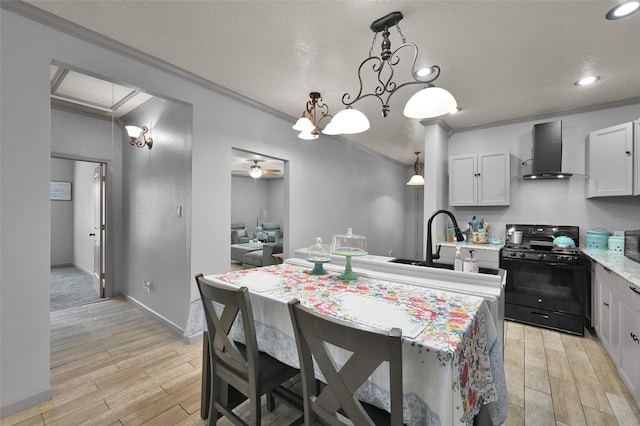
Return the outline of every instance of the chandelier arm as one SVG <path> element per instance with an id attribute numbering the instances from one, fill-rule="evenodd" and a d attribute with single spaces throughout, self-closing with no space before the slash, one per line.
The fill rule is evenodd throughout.
<path id="1" fill-rule="evenodd" d="M 380 78 L 380 73 L 384 65 L 384 61 L 378 57 L 368 57 L 360 65 L 358 69 L 358 78 L 360 87 L 357 96 L 350 102 L 351 96 L 348 92 L 343 94 L 342 99 L 342 103 L 347 107 L 352 105 L 362 99 L 371 96 L 373 96 L 379 99 L 382 105 L 384 105 L 381 95 L 385 93 L 384 84 Z M 378 79 L 382 86 L 376 86 L 374 92 L 363 94 L 362 68 L 370 61 L 376 61 L 372 66 L 373 72 L 378 74 Z"/>

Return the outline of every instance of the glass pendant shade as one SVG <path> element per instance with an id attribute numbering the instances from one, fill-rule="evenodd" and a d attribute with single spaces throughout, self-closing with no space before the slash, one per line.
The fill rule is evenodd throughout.
<path id="1" fill-rule="evenodd" d="M 142 132 L 142 128 L 135 126 L 125 126 L 125 128 L 130 138 L 134 140 L 138 138 Z"/>
<path id="2" fill-rule="evenodd" d="M 326 133 L 329 134 L 355 134 L 364 132 L 370 128 L 370 123 L 366 116 L 361 112 L 352 108 L 347 108 L 341 111 L 336 114 L 328 126 L 329 130 L 337 133 Z"/>
<path id="3" fill-rule="evenodd" d="M 262 169 L 258 168 L 253 168 L 253 166 L 249 172 L 249 174 L 252 178 L 256 179 L 261 177 L 263 173 Z"/>
<path id="4" fill-rule="evenodd" d="M 330 135 L 339 135 L 340 133 L 337 128 L 333 123 L 333 121 L 332 121 L 327 124 L 327 125 L 322 131 L 323 134 Z"/>
<path id="5" fill-rule="evenodd" d="M 406 183 L 406 185 L 413 186 L 423 186 L 425 183 L 424 179 L 421 175 L 417 174 L 413 176 L 412 176 L 410 180 Z"/>
<path id="6" fill-rule="evenodd" d="M 309 132 L 315 128 L 314 124 L 306 117 L 302 117 L 297 120 L 297 121 L 294 126 L 292 126 L 293 129 L 302 132 Z"/>
<path id="7" fill-rule="evenodd" d="M 457 103 L 454 97 L 446 90 L 432 85 L 421 90 L 412 96 L 406 104 L 403 112 L 406 117 L 419 119 L 437 117 L 446 114 L 457 107 Z"/>
<path id="8" fill-rule="evenodd" d="M 301 139 L 306 140 L 314 140 L 318 138 L 319 137 L 319 133 L 314 126 L 313 130 L 309 131 L 301 131 L 301 133 L 297 136 Z"/>

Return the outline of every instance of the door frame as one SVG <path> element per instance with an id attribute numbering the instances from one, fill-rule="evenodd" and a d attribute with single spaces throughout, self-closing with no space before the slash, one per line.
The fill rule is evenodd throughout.
<path id="1" fill-rule="evenodd" d="M 104 277 L 104 287 L 100 293 L 100 298 L 111 298 L 113 294 L 113 256 L 112 258 L 113 236 L 112 198 L 113 194 L 112 185 L 111 161 L 107 160 L 54 153 L 52 151 L 51 158 L 54 158 L 92 163 L 96 165 L 101 165 L 104 169 L 104 202 L 105 222 L 104 238 L 102 242 L 102 249 L 104 261 L 103 269 Z"/>

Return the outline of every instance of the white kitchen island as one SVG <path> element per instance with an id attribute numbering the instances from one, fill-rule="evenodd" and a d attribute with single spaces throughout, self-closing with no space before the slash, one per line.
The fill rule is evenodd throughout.
<path id="1" fill-rule="evenodd" d="M 486 301 L 494 321 L 500 341 L 504 349 L 504 291 L 506 283 L 506 271 L 499 269 L 495 269 L 496 274 L 474 273 L 455 271 L 443 268 L 437 268 L 395 263 L 389 262 L 395 258 L 383 256 L 368 255 L 355 257 L 351 259 L 352 268 L 356 275 L 389 280 L 434 289 L 481 297 Z M 306 261 L 307 249 L 298 249 L 295 253 L 295 258 L 286 259 L 287 263 L 313 268 L 313 263 Z M 332 255 L 331 262 L 324 265 L 326 270 L 338 272 L 344 270 L 346 262 L 344 257 Z"/>

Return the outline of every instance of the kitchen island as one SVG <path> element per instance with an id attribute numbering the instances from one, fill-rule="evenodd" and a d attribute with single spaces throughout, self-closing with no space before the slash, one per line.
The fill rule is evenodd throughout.
<path id="1" fill-rule="evenodd" d="M 437 263 L 432 267 L 428 267 L 398 263 L 393 263 L 394 257 L 367 255 L 352 258 L 351 263 L 353 271 L 358 275 L 369 277 L 388 279 L 407 284 L 434 289 L 454 292 L 467 295 L 482 297 L 487 303 L 497 330 L 500 342 L 504 343 L 504 290 L 506 282 L 505 270 L 488 268 L 486 273 L 473 273 L 450 270 L 451 266 L 441 263 Z M 294 258 L 286 259 L 287 263 L 293 264 L 305 267 L 312 267 L 311 263 L 306 261 L 307 249 L 297 249 Z M 340 271 L 344 269 L 346 262 L 344 256 L 331 255 L 331 262 L 324 265 L 325 269 L 329 271 Z"/>
<path id="2" fill-rule="evenodd" d="M 404 419 L 406 424 L 471 424 L 475 420 L 480 424 L 501 424 L 506 418 L 506 386 L 503 361 L 503 346 L 485 298 L 450 290 L 459 285 L 469 292 L 474 281 L 499 284 L 504 278 L 499 274 L 470 274 L 439 269 L 389 263 L 386 258 L 375 256 L 353 258 L 353 270 L 359 277 L 346 281 L 340 277 L 346 263 L 338 256 L 325 266 L 327 275 L 310 275 L 313 264 L 302 259 L 286 259 L 284 264 L 207 276 L 211 280 L 233 286 L 246 286 L 250 291 L 260 349 L 289 365 L 297 366 L 297 353 L 286 306 L 287 301 L 296 298 L 309 307 L 346 320 L 382 328 L 398 326 L 403 330 L 403 385 L 405 398 Z M 387 410 L 388 393 L 380 376 L 372 376 L 367 388 L 362 389 L 358 397 Z"/>

